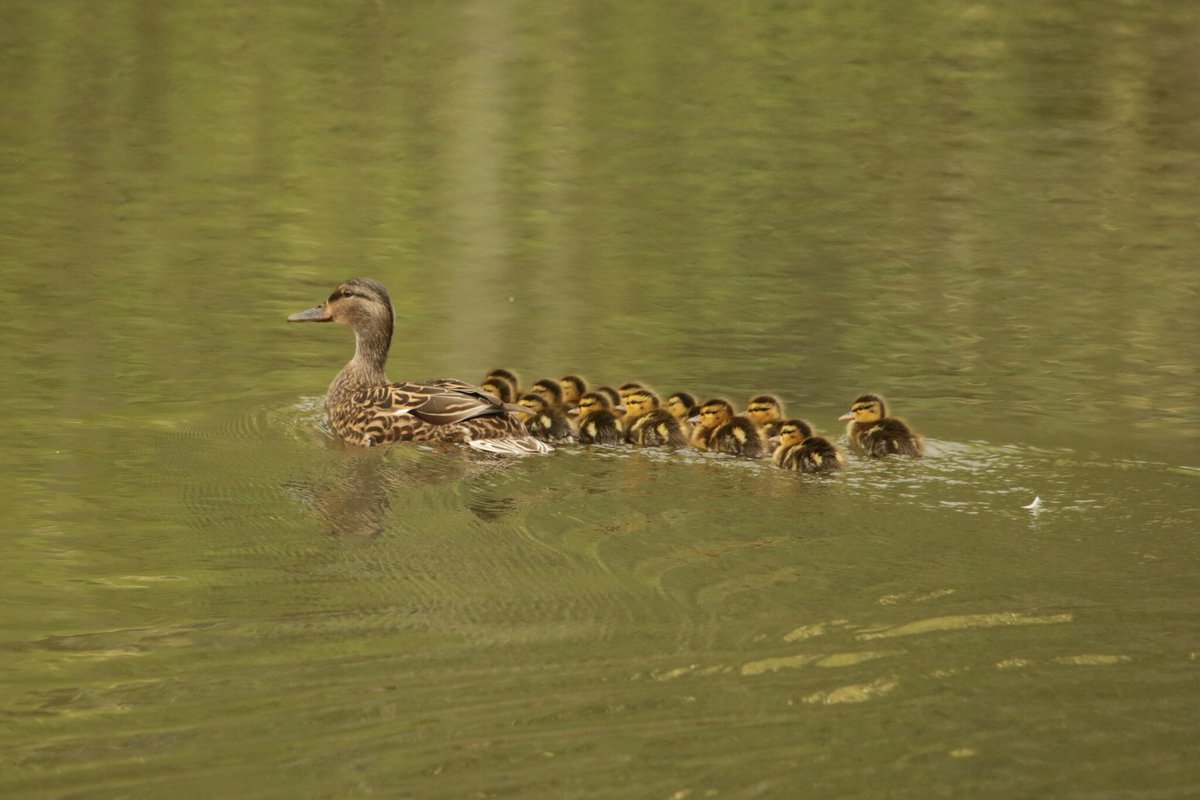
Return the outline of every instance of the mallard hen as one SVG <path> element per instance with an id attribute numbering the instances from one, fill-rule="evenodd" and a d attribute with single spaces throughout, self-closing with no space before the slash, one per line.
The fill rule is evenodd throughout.
<path id="1" fill-rule="evenodd" d="M 515 413 L 524 409 L 507 405 L 496 396 L 464 382 L 452 379 L 438 379 L 426 383 L 390 382 L 384 372 L 394 326 L 390 295 L 380 283 L 366 278 L 354 278 L 340 283 L 323 304 L 288 316 L 290 322 L 337 322 L 353 329 L 356 339 L 355 355 L 331 382 L 324 401 L 330 424 L 339 437 L 352 445 L 369 446 L 399 441 L 456 442 L 489 452 L 514 455 L 547 452 L 552 448 L 528 435 Z"/>

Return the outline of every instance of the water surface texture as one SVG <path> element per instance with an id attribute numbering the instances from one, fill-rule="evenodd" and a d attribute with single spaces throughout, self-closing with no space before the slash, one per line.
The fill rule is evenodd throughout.
<path id="1" fill-rule="evenodd" d="M 0 494 L 7 551 L 0 567 L 0 795 L 6 798 L 352 797 L 719 798 L 1183 798 L 1200 796 L 1200 373 L 1200 6 L 1149 2 L 678 3 L 54 2 L 0 8 L 0 330 Z M 579 371 L 597 383 L 641 382 L 735 400 L 770 391 L 833 438 L 853 397 L 876 390 L 929 439 L 925 460 L 851 461 L 843 476 L 819 481 L 732 457 L 574 448 L 516 462 L 411 446 L 355 451 L 334 445 L 322 420 L 321 394 L 353 348 L 347 329 L 283 322 L 353 274 L 376 278 L 391 288 L 398 316 L 391 379 L 478 378 L 500 364 L 531 380 Z"/>

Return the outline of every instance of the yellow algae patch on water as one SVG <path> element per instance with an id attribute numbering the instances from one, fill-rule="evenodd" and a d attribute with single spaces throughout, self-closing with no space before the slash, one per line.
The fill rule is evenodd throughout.
<path id="1" fill-rule="evenodd" d="M 818 636 L 823 635 L 827 632 L 827 626 L 823 623 L 817 623 L 812 625 L 802 626 L 797 628 L 785 635 L 783 638 L 785 642 L 791 642 L 800 641 Z"/>
<path id="2" fill-rule="evenodd" d="M 1093 654 L 1083 654 L 1085 655 L 1067 656 L 1054 658 L 1052 661 L 1057 664 L 1096 666 L 1119 664 L 1131 662 L 1133 658 L 1123 655 Z"/>
<path id="3" fill-rule="evenodd" d="M 1000 613 L 948 616 L 931 618 L 878 631 L 859 634 L 856 638 L 863 640 L 895 637 L 941 631 L 962 630 L 1021 625 L 1063 624 L 1072 621 L 1073 615 L 1069 613 L 1036 616 L 1023 614 L 1016 612 L 1000 612 Z"/>
<path id="4" fill-rule="evenodd" d="M 783 669 L 796 668 L 804 666 L 816 660 L 819 656 L 805 654 L 772 658 L 749 662 L 742 665 L 741 670 L 741 675 L 758 675 Z"/>
<path id="5" fill-rule="evenodd" d="M 1011 658 L 996 662 L 996 669 L 1018 669 L 1031 666 L 1034 662 L 1028 659 L 1018 658 Z"/>
<path id="6" fill-rule="evenodd" d="M 922 603 L 937 599 L 954 594 L 954 589 L 945 588 L 918 595 L 900 594 L 885 595 L 876 601 L 879 605 L 893 605 L 904 602 L 909 603 Z"/>
<path id="7" fill-rule="evenodd" d="M 857 652 L 835 653 L 820 659 L 815 665 L 821 667 L 841 667 L 850 666 L 869 661 L 896 655 L 904 651 L 866 651 L 864 652 Z"/>
<path id="8" fill-rule="evenodd" d="M 858 684 L 843 686 L 827 692 L 816 692 L 803 698 L 804 703 L 829 705 L 847 703 L 860 703 L 891 692 L 900 683 L 894 678 L 882 678 L 867 684 Z"/>

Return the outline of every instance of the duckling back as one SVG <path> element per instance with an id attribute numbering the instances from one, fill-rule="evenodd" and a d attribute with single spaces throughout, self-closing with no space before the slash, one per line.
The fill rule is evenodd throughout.
<path id="1" fill-rule="evenodd" d="M 914 457 L 924 456 L 923 438 L 911 430 L 903 420 L 889 416 L 872 424 L 859 427 L 854 438 L 857 446 L 869 457 L 882 458 L 892 454 L 906 455 Z"/>
<path id="2" fill-rule="evenodd" d="M 570 424 L 564 412 L 559 408 L 549 404 L 539 395 L 530 393 L 523 396 L 519 401 L 520 405 L 526 407 L 528 416 L 524 421 L 524 425 L 530 436 L 545 442 L 559 442 L 573 439 L 574 435 Z"/>
<path id="3" fill-rule="evenodd" d="M 759 458 L 764 452 L 765 444 L 757 426 L 747 418 L 740 416 L 735 416 L 714 430 L 708 440 L 708 449 L 740 456 Z"/>
<path id="4" fill-rule="evenodd" d="M 664 409 L 655 409 L 639 417 L 633 422 L 627 435 L 627 442 L 640 447 L 657 447 L 661 446 L 678 447 L 686 447 L 688 442 L 678 420 Z"/>
<path id="5" fill-rule="evenodd" d="M 826 474 L 839 471 L 844 467 L 844 459 L 839 449 L 831 442 L 823 437 L 813 436 L 805 439 L 802 443 L 780 448 L 784 452 L 776 454 L 775 463 L 782 468 L 813 474 Z"/>
<path id="6" fill-rule="evenodd" d="M 588 414 L 579 422 L 578 437 L 579 442 L 583 444 L 594 444 L 614 446 L 624 443 L 624 438 L 619 420 L 610 409 L 601 409 Z"/>

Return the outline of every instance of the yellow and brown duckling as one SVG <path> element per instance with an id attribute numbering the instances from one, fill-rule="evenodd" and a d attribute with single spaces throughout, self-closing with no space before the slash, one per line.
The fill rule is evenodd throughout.
<path id="1" fill-rule="evenodd" d="M 715 398 L 701 404 L 700 411 L 690 437 L 691 443 L 699 449 L 721 452 L 750 457 L 761 457 L 765 448 L 765 443 L 759 430 L 748 418 L 735 415 L 732 406 L 726 399 Z"/>
<path id="2" fill-rule="evenodd" d="M 625 399 L 626 414 L 624 421 L 627 442 L 642 447 L 656 447 L 660 446 L 685 447 L 688 442 L 677 420 L 667 411 L 661 408 L 658 396 L 646 388 L 629 391 Z"/>
<path id="3" fill-rule="evenodd" d="M 523 393 L 519 376 L 514 372 L 505 368 L 496 368 L 487 373 L 480 385 L 482 389 L 490 384 L 502 390 L 506 384 L 508 388 L 508 395 L 504 402 L 514 402 Z"/>
<path id="4" fill-rule="evenodd" d="M 387 291 L 379 282 L 362 277 L 341 282 L 323 304 L 288 316 L 290 322 L 337 322 L 353 329 L 357 346 L 353 357 L 331 382 L 324 401 L 330 425 L 340 438 L 353 445 L 368 446 L 399 441 L 458 442 L 493 453 L 522 454 L 549 451 L 549 446 L 529 436 L 516 414 L 518 410 L 474 386 L 458 380 L 444 379 L 423 383 L 389 383 L 385 370 L 394 325 L 392 304 Z"/>
<path id="5" fill-rule="evenodd" d="M 563 408 L 563 391 L 557 380 L 549 379 L 541 379 L 531 384 L 527 392 L 541 396 L 547 403 L 556 408 Z"/>
<path id="6" fill-rule="evenodd" d="M 577 433 L 579 441 L 584 444 L 619 445 L 624 442 L 624 435 L 620 421 L 613 410 L 611 400 L 604 392 L 588 392 L 581 396 L 578 408 L 579 416 L 577 423 Z"/>
<path id="7" fill-rule="evenodd" d="M 780 443 L 773 453 L 773 461 L 778 467 L 809 473 L 824 474 L 841 470 L 844 466 L 844 459 L 839 449 L 826 438 L 814 435 L 813 429 L 807 421 L 799 419 L 791 419 L 780 423 L 778 433 Z"/>
<path id="8" fill-rule="evenodd" d="M 911 430 L 903 420 L 889 416 L 885 400 L 877 394 L 864 394 L 854 400 L 848 413 L 841 416 L 839 420 L 849 420 L 846 433 L 853 447 L 868 457 L 881 458 L 891 454 L 898 454 L 918 457 L 924 454 L 923 437 Z"/>
<path id="9" fill-rule="evenodd" d="M 685 436 L 690 438 L 692 427 L 690 419 L 699 414 L 700 409 L 692 395 L 686 392 L 677 392 L 669 395 L 666 406 L 667 410 L 679 422 L 681 429 Z"/>
<path id="10" fill-rule="evenodd" d="M 783 406 L 780 400 L 774 396 L 766 394 L 762 394 L 749 398 L 746 415 L 760 430 L 767 439 L 778 435 L 779 429 L 784 420 Z"/>
<path id="11" fill-rule="evenodd" d="M 621 397 L 619 392 L 615 389 L 606 385 L 597 387 L 594 391 L 603 395 L 609 400 L 611 412 L 619 418 L 624 415 L 624 410 L 621 406 Z"/>
<path id="12" fill-rule="evenodd" d="M 514 383 L 500 375 L 493 375 L 486 378 L 480 386 L 482 390 L 490 393 L 496 396 L 506 403 L 515 403 L 518 396 L 518 389 Z"/>
<path id="13" fill-rule="evenodd" d="M 531 436 L 544 442 L 560 442 L 574 439 L 573 429 L 564 411 L 558 406 L 553 404 L 543 395 L 531 391 L 518 399 L 518 405 L 528 409 L 523 419 L 525 427 Z"/>
<path id="14" fill-rule="evenodd" d="M 623 406 L 627 398 L 632 393 L 647 388 L 642 383 L 634 381 L 622 384 L 617 390 L 621 405 Z"/>
<path id="15" fill-rule="evenodd" d="M 559 383 L 562 393 L 562 404 L 567 410 L 578 408 L 580 399 L 588 390 L 586 381 L 581 376 L 575 375 L 566 375 L 559 379 Z"/>

